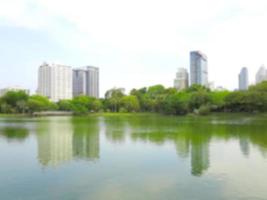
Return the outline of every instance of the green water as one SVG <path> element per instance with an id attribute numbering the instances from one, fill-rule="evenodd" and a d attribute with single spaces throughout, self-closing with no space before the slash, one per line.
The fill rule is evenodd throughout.
<path id="1" fill-rule="evenodd" d="M 255 116 L 234 114 L 232 115 L 216 115 L 205 117 L 171 117 L 155 115 L 126 115 L 79 117 L 46 117 L 40 118 L 0 117 L 0 199 L 7 200 L 110 200 L 218 200 L 226 199 L 233 200 L 267 200 L 267 115 L 259 115 Z"/>

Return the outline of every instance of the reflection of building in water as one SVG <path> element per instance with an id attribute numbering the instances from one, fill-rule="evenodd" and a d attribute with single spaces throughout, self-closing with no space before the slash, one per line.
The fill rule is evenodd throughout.
<path id="1" fill-rule="evenodd" d="M 191 148 L 191 159 L 192 175 L 198 176 L 202 175 L 203 172 L 208 169 L 209 165 L 209 146 L 208 142 L 201 142 L 197 141 L 199 142 L 193 142 Z"/>
<path id="2" fill-rule="evenodd" d="M 210 134 L 203 134 L 190 132 L 191 130 L 186 128 L 185 132 L 177 134 L 177 135 L 174 139 L 175 144 L 177 153 L 179 157 L 183 158 L 187 158 L 190 153 L 191 163 L 191 171 L 192 175 L 197 176 L 201 176 L 205 170 L 209 169 L 209 150 Z"/>
<path id="3" fill-rule="evenodd" d="M 99 148 L 100 150 L 99 141 L 99 133 L 98 122 L 97 124 L 96 122 L 89 125 L 87 124 L 89 123 L 84 123 L 81 125 L 77 126 L 76 125 L 74 129 L 73 142 L 73 154 L 75 157 L 82 158 L 86 158 L 90 160 L 94 160 L 99 159 Z"/>
<path id="4" fill-rule="evenodd" d="M 189 140 L 188 140 L 185 138 L 177 138 L 175 141 L 176 150 L 178 155 L 179 156 L 183 158 L 184 158 L 188 157 L 190 148 L 190 144 Z"/>
<path id="5" fill-rule="evenodd" d="M 240 138 L 239 142 L 240 146 L 240 148 L 244 156 L 248 157 L 250 152 L 249 140 L 246 138 Z"/>
<path id="6" fill-rule="evenodd" d="M 38 151 L 38 158 L 41 164 L 45 166 L 49 165 L 51 166 L 55 166 L 72 159 L 72 139 L 73 135 L 72 130 L 72 125 L 70 121 L 65 118 L 56 118 L 54 117 L 49 119 L 49 121 L 42 122 L 37 133 Z"/>

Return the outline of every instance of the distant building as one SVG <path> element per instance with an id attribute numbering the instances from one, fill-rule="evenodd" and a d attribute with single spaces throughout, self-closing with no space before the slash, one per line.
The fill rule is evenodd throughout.
<path id="1" fill-rule="evenodd" d="M 256 84 L 261 82 L 267 80 L 267 71 L 264 65 L 262 65 L 259 69 L 256 74 Z"/>
<path id="2" fill-rule="evenodd" d="M 207 56 L 202 53 L 199 51 L 191 51 L 190 54 L 190 81 L 191 85 L 196 84 L 202 85 L 208 87 L 208 71 L 207 60 Z"/>
<path id="3" fill-rule="evenodd" d="M 227 89 L 222 86 L 218 86 L 213 90 L 218 91 L 227 91 Z"/>
<path id="4" fill-rule="evenodd" d="M 29 95 L 30 94 L 30 90 L 17 86 L 13 86 L 15 87 L 8 87 L 0 89 L 0 96 L 2 96 L 6 94 L 7 92 L 12 91 L 23 91 L 27 94 Z"/>
<path id="5" fill-rule="evenodd" d="M 73 69 L 73 97 L 75 97 L 81 95 L 86 95 L 86 88 L 87 84 L 86 79 L 86 70 L 84 69 Z"/>
<path id="6" fill-rule="evenodd" d="M 246 67 L 243 67 L 240 72 L 238 78 L 239 76 L 239 90 L 247 90 L 248 88 L 248 82 L 249 84 L 248 77 L 248 71 Z"/>
<path id="7" fill-rule="evenodd" d="M 177 88 L 175 89 L 180 90 L 188 88 L 188 80 L 189 82 L 188 77 L 189 77 L 188 72 L 185 68 L 179 68 L 176 74 L 176 78 L 174 80 L 174 88 Z"/>
<path id="8" fill-rule="evenodd" d="M 211 91 L 215 90 L 215 83 L 213 82 L 208 82 L 208 86 L 207 87 L 211 90 L 213 90 Z"/>
<path id="9" fill-rule="evenodd" d="M 73 96 L 85 95 L 90 96 L 97 98 L 99 98 L 99 68 L 90 66 L 88 66 L 84 68 L 74 69 L 73 72 Z"/>
<path id="10" fill-rule="evenodd" d="M 48 97 L 51 101 L 56 102 L 60 100 L 67 99 L 72 99 L 72 68 L 69 66 L 62 65 L 56 64 L 49 64 L 45 63 L 39 67 L 38 76 L 38 83 L 37 94 Z"/>

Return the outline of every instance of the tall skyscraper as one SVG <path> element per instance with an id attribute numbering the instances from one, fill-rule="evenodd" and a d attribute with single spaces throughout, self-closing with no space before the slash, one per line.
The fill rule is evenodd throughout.
<path id="1" fill-rule="evenodd" d="M 86 84 L 87 86 L 86 77 L 86 70 L 84 69 L 73 69 L 73 97 L 75 97 L 81 95 L 86 95 Z"/>
<path id="2" fill-rule="evenodd" d="M 99 68 L 90 66 L 88 66 L 84 68 L 74 69 L 73 72 L 73 96 L 85 95 L 90 96 L 97 98 L 99 97 Z"/>
<path id="3" fill-rule="evenodd" d="M 239 90 L 247 90 L 248 88 L 248 81 L 249 83 L 248 78 L 248 71 L 246 67 L 243 67 L 240 72 L 239 75 Z"/>
<path id="4" fill-rule="evenodd" d="M 196 84 L 202 85 L 208 87 L 208 73 L 207 60 L 207 56 L 202 53 L 199 51 L 191 51 L 190 54 L 190 81 L 191 85 Z"/>
<path id="5" fill-rule="evenodd" d="M 264 65 L 262 65 L 259 69 L 256 74 L 256 83 L 259 83 L 263 81 L 267 80 L 267 71 Z"/>
<path id="6" fill-rule="evenodd" d="M 37 94 L 48 97 L 51 101 L 56 102 L 63 99 L 71 99 L 72 97 L 72 70 L 70 66 L 61 65 L 57 64 L 49 64 L 45 63 L 39 67 L 38 76 L 38 83 Z"/>
<path id="7" fill-rule="evenodd" d="M 174 80 L 174 88 L 178 89 L 176 90 L 181 90 L 187 88 L 188 86 L 188 74 L 187 69 L 183 68 L 179 68 L 176 74 L 176 78 Z"/>

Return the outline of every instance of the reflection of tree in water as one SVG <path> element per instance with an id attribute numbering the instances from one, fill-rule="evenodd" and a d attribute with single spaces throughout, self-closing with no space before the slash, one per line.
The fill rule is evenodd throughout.
<path id="1" fill-rule="evenodd" d="M 72 142 L 73 132 L 72 124 L 70 118 L 60 117 L 53 117 L 49 118 L 45 118 L 47 119 L 38 123 L 37 132 L 38 154 L 38 158 L 40 163 L 45 166 L 56 166 L 65 162 L 72 160 Z"/>
<path id="2" fill-rule="evenodd" d="M 207 170 L 209 167 L 209 141 L 194 141 L 194 139 L 191 143 L 191 171 L 192 175 L 199 176 L 201 176 L 205 170 Z"/>
<path id="3" fill-rule="evenodd" d="M 0 129 L 0 137 L 4 137 L 9 142 L 16 141 L 21 142 L 25 140 L 29 135 L 29 130 L 27 128 L 21 127 L 5 127 Z"/>
<path id="4" fill-rule="evenodd" d="M 124 142 L 127 134 L 129 134 L 130 130 L 129 128 L 128 121 L 124 119 L 126 118 L 120 117 L 106 117 L 104 121 L 105 129 L 105 134 L 107 139 L 112 142 L 116 143 L 120 143 Z"/>
<path id="5" fill-rule="evenodd" d="M 267 125 L 266 121 L 259 121 L 258 124 L 247 126 L 242 127 L 243 137 L 243 138 L 245 137 L 248 142 L 255 145 L 259 150 L 261 152 L 262 156 L 266 158 L 267 154 Z M 241 139 L 241 136 L 240 137 Z M 241 148 L 242 150 L 242 147 Z"/>
<path id="6" fill-rule="evenodd" d="M 192 175 L 197 176 L 201 176 L 205 170 L 209 168 L 210 161 L 209 163 L 209 147 L 211 136 L 210 129 L 207 129 L 206 123 L 202 124 L 201 122 L 194 122 L 192 123 L 188 123 L 182 124 L 178 126 L 176 132 L 174 133 L 175 137 L 173 138 L 176 146 L 177 154 L 181 157 L 187 157 L 190 152 L 191 164 L 191 171 Z"/>
<path id="7" fill-rule="evenodd" d="M 178 137 L 180 136 L 176 137 L 174 143 L 175 141 L 176 151 L 179 157 L 183 158 L 187 158 L 189 156 L 190 148 L 190 140 L 187 139 L 189 138 L 180 138 Z M 180 135 L 179 133 L 178 135 Z"/>
<path id="8" fill-rule="evenodd" d="M 99 159 L 99 151 L 100 147 L 99 136 L 99 126 L 98 119 L 96 118 L 73 118 L 73 125 L 74 129 L 73 140 L 73 155 L 74 157 L 82 159 L 95 160 Z"/>
<path id="9" fill-rule="evenodd" d="M 134 141 L 142 140 L 140 141 L 147 141 L 155 143 L 159 145 L 163 144 L 169 140 L 175 144 L 178 156 L 184 158 L 188 157 L 190 154 L 191 160 L 192 174 L 196 176 L 200 176 L 204 171 L 208 169 L 209 165 L 209 146 L 211 135 L 208 129 L 207 125 L 197 121 L 196 122 L 192 121 L 189 123 L 184 123 L 184 121 L 176 121 L 181 118 L 160 118 L 156 119 L 154 117 L 141 120 L 132 120 L 130 124 L 134 132 L 130 135 Z"/>

